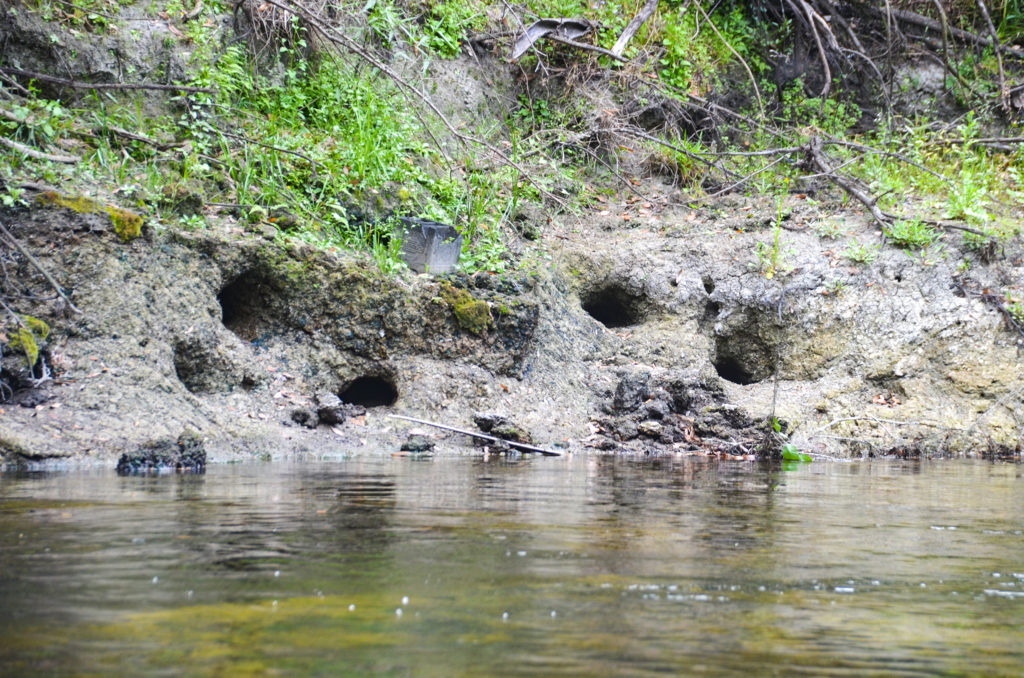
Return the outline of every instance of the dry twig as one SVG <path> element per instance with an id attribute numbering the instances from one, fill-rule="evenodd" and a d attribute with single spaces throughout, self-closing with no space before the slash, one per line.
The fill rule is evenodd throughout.
<path id="1" fill-rule="evenodd" d="M 82 160 L 77 156 L 53 154 L 42 152 L 4 137 L 0 137 L 0 144 L 37 160 L 57 162 L 67 164 L 76 164 Z"/>
<path id="2" fill-rule="evenodd" d="M 0 223 L 0 236 L 12 246 L 19 250 L 24 257 L 39 271 L 58 294 L 68 305 L 71 310 L 77 313 L 82 314 L 81 310 L 77 308 L 66 294 L 63 289 L 46 269 L 4 225 Z"/>
<path id="3" fill-rule="evenodd" d="M 0 72 L 49 83 L 79 89 L 108 90 L 153 90 L 215 93 L 219 91 L 214 88 L 176 85 L 167 85 L 136 83 L 85 83 L 35 72 L 0 65 Z"/>
<path id="4" fill-rule="evenodd" d="M 641 9 L 633 18 L 622 32 L 611 50 L 612 54 L 620 56 L 622 55 L 626 47 L 635 34 L 643 25 L 655 12 L 658 6 L 658 0 L 647 0 Z"/>

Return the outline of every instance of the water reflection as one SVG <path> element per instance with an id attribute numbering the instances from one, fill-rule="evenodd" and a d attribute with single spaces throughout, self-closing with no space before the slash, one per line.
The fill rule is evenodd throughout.
<path id="1" fill-rule="evenodd" d="M 0 476 L 0 675 L 58 674 L 322 675 L 543 675 L 922 674 L 1008 675 L 1022 666 L 1020 625 L 1024 618 L 1024 549 L 1019 471 L 1014 465 L 973 462 L 814 464 L 793 470 L 693 460 L 584 459 L 360 459 L 330 464 L 279 464 L 211 467 L 206 476 L 119 477 L 105 472 Z"/>

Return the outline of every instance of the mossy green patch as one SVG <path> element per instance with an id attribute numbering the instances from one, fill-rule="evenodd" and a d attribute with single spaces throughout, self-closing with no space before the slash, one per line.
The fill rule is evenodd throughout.
<path id="1" fill-rule="evenodd" d="M 142 217 L 129 210 L 106 204 L 91 198 L 80 196 L 64 195 L 54 191 L 44 191 L 37 199 L 40 203 L 59 206 L 81 213 L 106 213 L 110 219 L 118 236 L 126 242 L 139 237 L 143 221 Z"/>
<path id="2" fill-rule="evenodd" d="M 32 316 L 26 315 L 20 315 L 22 322 L 34 333 L 44 340 L 48 338 L 51 330 L 50 326 L 45 322 Z"/>
<path id="3" fill-rule="evenodd" d="M 21 315 L 19 324 L 7 342 L 10 349 L 24 353 L 29 368 L 33 367 L 38 360 L 40 349 L 39 344 L 49 336 L 51 330 L 49 325 L 43 321 L 29 315 Z"/>
<path id="4" fill-rule="evenodd" d="M 22 327 L 17 330 L 15 335 L 11 337 L 8 343 L 11 349 L 24 352 L 29 368 L 33 367 L 38 359 L 39 352 L 39 348 L 32 331 L 26 327 Z"/>
<path id="5" fill-rule="evenodd" d="M 466 290 L 457 288 L 449 283 L 444 283 L 440 290 L 440 296 L 451 308 L 460 328 L 464 329 L 474 334 L 481 335 L 492 325 L 493 320 L 488 302 L 476 299 Z"/>
<path id="6" fill-rule="evenodd" d="M 102 203 L 90 198 L 83 196 L 76 196 L 64 195 L 54 191 L 45 191 L 40 194 L 37 199 L 40 203 L 60 206 L 74 211 L 80 213 L 95 213 L 102 210 Z"/>
<path id="7" fill-rule="evenodd" d="M 109 216 L 117 234 L 123 242 L 127 242 L 140 236 L 143 221 L 141 216 L 134 213 L 128 210 L 108 205 L 105 210 Z"/>

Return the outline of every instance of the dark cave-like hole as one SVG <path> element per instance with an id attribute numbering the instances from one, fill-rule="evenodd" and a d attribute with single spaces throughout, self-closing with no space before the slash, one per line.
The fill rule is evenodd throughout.
<path id="1" fill-rule="evenodd" d="M 757 323 L 756 318 L 751 321 L 752 327 L 745 330 L 741 329 L 733 333 L 716 337 L 714 358 L 712 362 L 719 376 L 723 379 L 736 384 L 745 385 L 758 383 L 772 376 L 775 370 L 776 357 L 775 346 L 761 338 L 756 331 Z"/>
<path id="2" fill-rule="evenodd" d="M 377 376 L 361 376 L 352 381 L 345 389 L 338 394 L 343 402 L 362 406 L 368 408 L 393 405 L 398 399 L 398 388 L 390 378 Z"/>
<path id="3" fill-rule="evenodd" d="M 715 301 L 707 300 L 704 306 L 703 320 L 710 321 L 717 317 L 721 309 L 721 304 Z"/>
<path id="4" fill-rule="evenodd" d="M 192 347 L 185 343 L 180 342 L 174 346 L 173 363 L 177 377 L 190 392 L 198 392 L 202 390 L 202 367 L 199 363 Z"/>
<path id="5" fill-rule="evenodd" d="M 592 292 L 584 297 L 582 307 L 588 314 L 608 328 L 628 327 L 636 324 L 643 318 L 639 305 L 640 300 L 635 296 L 617 286 L 608 286 Z"/>
<path id="6" fill-rule="evenodd" d="M 756 383 L 761 380 L 754 378 L 734 357 L 728 356 L 716 360 L 713 364 L 718 374 L 721 378 L 733 383 L 741 385 L 746 385 Z"/>
<path id="7" fill-rule="evenodd" d="M 258 327 L 260 312 L 266 305 L 266 281 L 255 272 L 247 272 L 238 277 L 222 289 L 217 298 L 222 310 L 222 322 L 227 328 L 246 341 L 256 340 L 260 334 Z"/>
<path id="8" fill-rule="evenodd" d="M 716 286 L 713 279 L 708 275 L 704 275 L 702 278 L 702 283 L 706 293 L 710 295 L 715 290 Z"/>

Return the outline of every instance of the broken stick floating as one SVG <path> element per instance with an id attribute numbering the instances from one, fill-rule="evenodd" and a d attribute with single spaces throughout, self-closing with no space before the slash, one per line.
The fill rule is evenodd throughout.
<path id="1" fill-rule="evenodd" d="M 560 456 L 561 453 L 526 444 L 513 441 L 481 433 L 435 423 L 425 420 L 401 415 L 391 414 L 390 417 L 400 419 L 425 425 L 493 442 L 499 442 L 507 444 L 510 447 L 523 451 L 539 453 L 546 456 Z"/>

